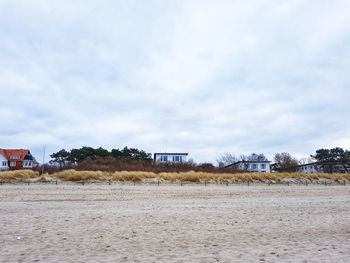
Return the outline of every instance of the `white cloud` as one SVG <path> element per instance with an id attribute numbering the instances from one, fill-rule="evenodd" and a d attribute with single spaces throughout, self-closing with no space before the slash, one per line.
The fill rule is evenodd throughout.
<path id="1" fill-rule="evenodd" d="M 350 127 L 346 119 L 350 112 L 347 105 L 350 98 L 349 85 L 350 2 L 346 1 L 303 1 L 299 0 L 284 2 L 274 0 L 238 1 L 147 1 L 34 1 L 0 1 L 0 91 L 5 95 L 0 106 L 0 146 L 5 147 L 31 147 L 40 154 L 45 143 L 49 152 L 85 145 L 100 146 L 110 149 L 127 145 L 151 151 L 188 151 L 196 161 L 214 161 L 219 154 L 228 151 L 235 153 L 263 152 L 271 156 L 275 152 L 284 151 L 307 156 L 318 148 L 335 146 L 350 147 L 347 139 Z"/>

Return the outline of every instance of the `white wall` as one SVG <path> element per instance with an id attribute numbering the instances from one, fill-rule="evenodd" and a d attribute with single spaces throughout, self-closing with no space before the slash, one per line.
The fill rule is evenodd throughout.
<path id="1" fill-rule="evenodd" d="M 0 154 L 0 170 L 7 170 L 9 169 L 7 160 L 4 156 Z M 6 164 L 4 167 L 3 162 L 6 162 Z"/>
<path id="2" fill-rule="evenodd" d="M 248 170 L 250 171 L 263 172 L 270 173 L 270 163 L 263 163 L 257 162 L 255 163 L 249 163 L 249 166 Z M 262 167 L 265 166 L 264 168 Z"/>
<path id="3" fill-rule="evenodd" d="M 264 172 L 269 173 L 271 172 L 270 167 L 270 163 L 265 163 L 255 162 L 253 163 L 246 163 L 248 164 L 243 163 L 239 163 L 238 166 L 235 167 L 235 169 L 241 170 L 245 170 L 253 172 Z M 265 169 L 262 168 L 262 165 L 265 165 Z M 254 165 L 256 165 L 256 168 L 254 168 Z"/>
<path id="4" fill-rule="evenodd" d="M 298 168 L 298 172 L 309 174 L 310 173 L 317 173 L 320 171 L 317 171 L 317 165 L 313 164 L 309 164 L 311 165 L 306 165 L 299 167 Z"/>
<path id="5" fill-rule="evenodd" d="M 162 159 L 165 155 L 167 158 L 167 162 L 172 163 L 173 163 L 177 161 L 173 161 L 173 157 L 176 156 L 181 156 L 181 161 L 178 161 L 178 163 L 182 162 L 186 162 L 186 157 L 188 156 L 184 155 L 178 155 L 168 154 L 164 154 L 160 155 L 156 154 L 155 161 L 158 162 L 164 162 L 166 161 L 162 161 Z"/>

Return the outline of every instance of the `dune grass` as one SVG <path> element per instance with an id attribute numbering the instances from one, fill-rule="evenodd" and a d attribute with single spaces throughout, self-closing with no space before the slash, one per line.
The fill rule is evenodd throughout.
<path id="1" fill-rule="evenodd" d="M 39 177 L 39 173 L 31 170 L 15 170 L 11 171 L 4 171 L 0 172 L 0 180 L 3 181 L 18 181 L 36 178 Z"/>
<path id="2" fill-rule="evenodd" d="M 111 175 L 111 180 L 116 181 L 129 181 L 138 182 L 144 180 L 142 179 L 156 178 L 157 176 L 155 173 L 151 172 L 133 171 L 119 171 L 112 174 Z"/>
<path id="3" fill-rule="evenodd" d="M 98 171 L 78 171 L 71 169 L 70 170 L 66 170 L 55 173 L 52 176 L 64 181 L 74 181 L 93 180 L 98 180 L 98 181 L 102 180 L 106 180 L 109 176 L 109 174 L 104 172 Z"/>
<path id="4" fill-rule="evenodd" d="M 152 180 L 174 182 L 185 182 L 202 183 L 206 182 L 211 183 L 237 183 L 260 182 L 281 182 L 290 180 L 294 180 L 298 182 L 303 182 L 307 181 L 311 182 L 315 182 L 326 179 L 335 182 L 339 182 L 350 181 L 350 174 L 326 174 L 322 173 L 314 174 L 290 173 L 219 173 L 197 172 L 192 171 L 186 172 L 164 172 L 160 173 L 137 171 L 119 171 L 114 173 L 98 171 L 79 171 L 71 169 L 58 172 L 51 175 L 50 178 L 56 178 L 63 181 L 71 181 L 75 182 L 80 181 L 105 181 L 136 182 L 144 181 L 148 179 Z M 38 182 L 42 181 L 43 182 L 47 181 L 46 177 L 41 178 L 38 172 L 30 170 L 17 170 L 15 171 L 10 171 L 0 172 L 0 181 L 17 181 L 31 179 L 37 179 Z"/>
<path id="5" fill-rule="evenodd" d="M 228 183 L 264 182 L 281 182 L 285 180 L 292 179 L 299 181 L 317 181 L 321 179 L 325 179 L 337 182 L 350 181 L 350 174 L 325 174 L 321 173 L 317 174 L 287 173 L 218 173 L 196 172 L 192 171 L 186 172 L 172 172 L 166 173 L 164 172 L 160 173 L 136 171 L 120 171 L 112 173 L 97 171 L 84 171 L 66 170 L 53 174 L 53 176 L 64 181 L 73 181 L 90 180 L 101 181 L 105 180 L 139 182 L 148 179 L 153 179 L 172 182 L 190 182 L 201 183 L 205 182 Z"/>

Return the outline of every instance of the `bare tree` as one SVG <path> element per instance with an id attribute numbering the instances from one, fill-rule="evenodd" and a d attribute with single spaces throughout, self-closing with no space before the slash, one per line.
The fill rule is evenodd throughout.
<path id="1" fill-rule="evenodd" d="M 262 154 L 251 153 L 253 154 L 247 155 L 240 155 L 241 162 L 242 161 L 267 161 L 267 159 L 264 154 L 260 153 Z"/>
<path id="2" fill-rule="evenodd" d="M 297 159 L 293 157 L 288 153 L 283 152 L 281 153 L 276 153 L 274 158 L 276 170 L 283 171 L 292 172 L 296 171 L 297 165 L 299 164 Z"/>
<path id="3" fill-rule="evenodd" d="M 299 159 L 298 164 L 301 165 L 307 164 L 310 163 L 315 162 L 315 160 L 313 158 L 309 157 L 307 158 L 303 158 Z"/>
<path id="4" fill-rule="evenodd" d="M 228 165 L 232 164 L 238 161 L 239 161 L 239 157 L 238 159 L 235 155 L 231 154 L 233 153 L 225 152 L 216 159 L 216 162 L 219 167 L 224 167 Z"/>

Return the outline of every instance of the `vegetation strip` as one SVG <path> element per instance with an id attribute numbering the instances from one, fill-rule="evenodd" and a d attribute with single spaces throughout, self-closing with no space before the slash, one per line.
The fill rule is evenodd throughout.
<path id="1" fill-rule="evenodd" d="M 314 174 L 292 173 L 219 173 L 197 172 L 192 171 L 186 172 L 166 172 L 156 173 L 152 172 L 132 171 L 105 172 L 99 171 L 87 171 L 65 170 L 51 174 L 52 175 L 47 174 L 41 175 L 37 172 L 30 170 L 17 170 L 13 171 L 0 172 L 0 181 L 3 182 L 12 181 L 55 182 L 58 180 L 63 181 L 81 182 L 90 181 L 101 181 L 114 182 L 112 181 L 139 182 L 144 181 L 148 179 L 157 182 L 161 181 L 178 182 L 192 182 L 205 183 L 210 182 L 233 183 L 260 182 L 274 182 L 276 183 L 294 181 L 299 182 L 303 182 L 307 181 L 312 182 L 322 180 L 329 180 L 333 182 L 344 183 L 350 180 L 350 174 L 330 174 L 322 173 Z"/>

